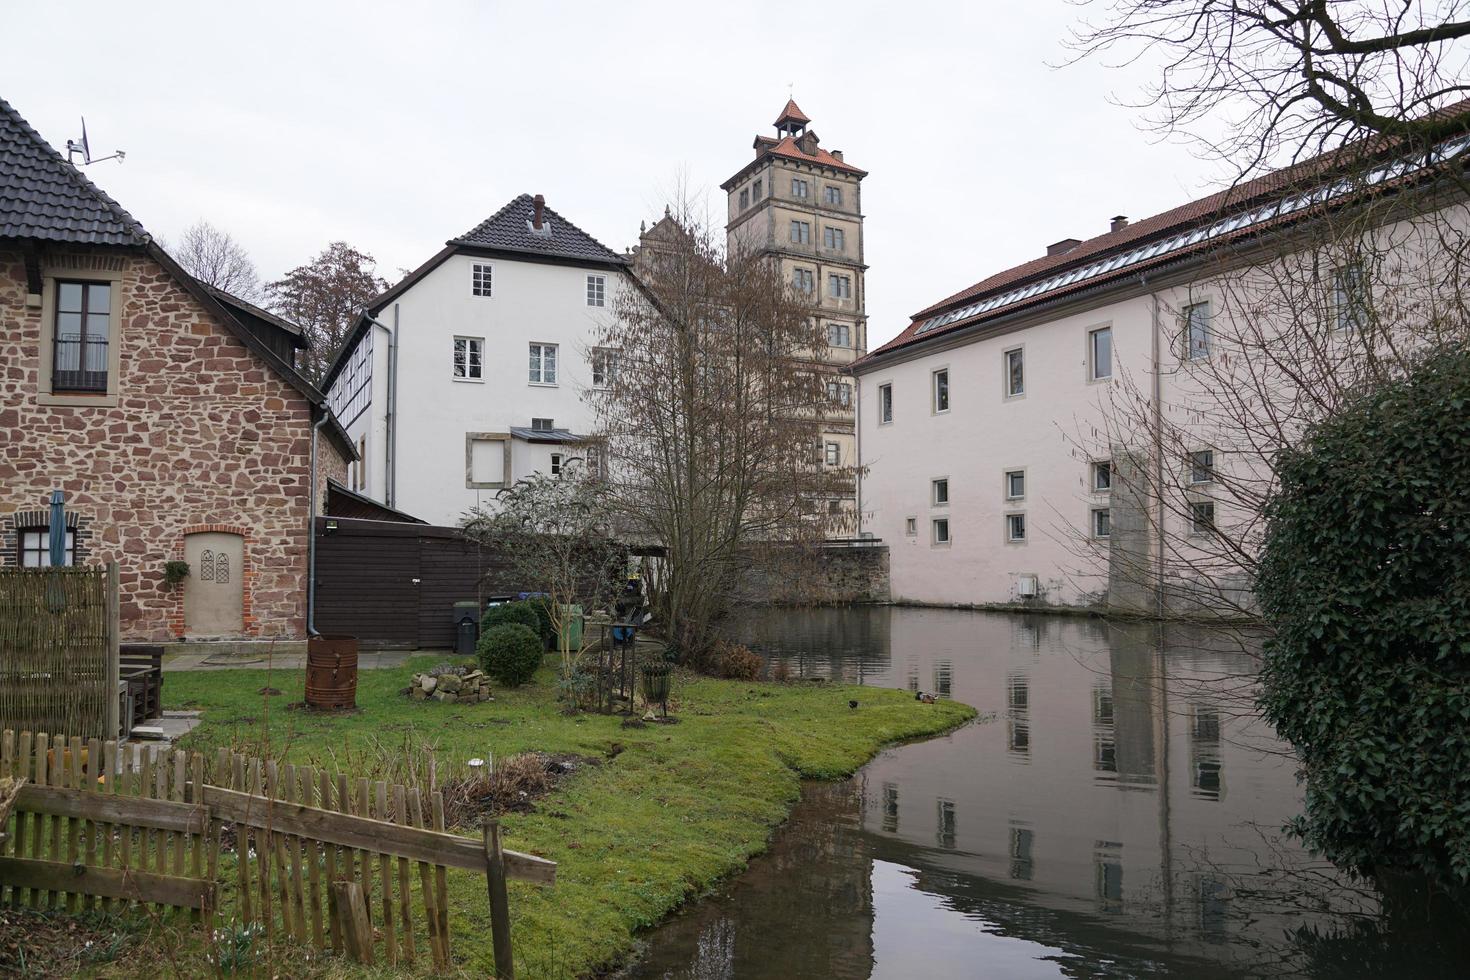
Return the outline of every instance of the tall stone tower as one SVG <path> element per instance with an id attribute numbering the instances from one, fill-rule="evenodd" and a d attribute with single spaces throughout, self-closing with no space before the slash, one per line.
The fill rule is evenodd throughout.
<path id="1" fill-rule="evenodd" d="M 730 249 L 755 249 L 780 264 L 783 277 L 808 298 L 814 315 L 824 327 L 830 346 L 822 367 L 831 372 L 828 388 L 831 403 L 822 421 L 822 452 L 825 466 L 857 466 L 853 379 L 837 372 L 866 351 L 865 272 L 860 182 L 867 173 L 845 162 L 841 151 L 823 149 L 807 115 L 790 99 L 775 122 L 776 135 L 755 137 L 755 157 L 721 185 L 728 198 L 727 242 Z M 855 507 L 856 483 L 826 505 L 833 510 Z"/>

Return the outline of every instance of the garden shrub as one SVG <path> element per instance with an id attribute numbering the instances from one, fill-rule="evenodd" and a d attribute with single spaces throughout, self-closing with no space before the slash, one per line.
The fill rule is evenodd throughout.
<path id="1" fill-rule="evenodd" d="M 721 677 L 738 680 L 756 680 L 761 674 L 765 665 L 764 660 L 744 645 L 717 640 L 712 650 L 711 663 L 714 673 Z"/>
<path id="2" fill-rule="evenodd" d="M 545 597 L 536 597 L 526 601 L 526 603 L 536 615 L 538 621 L 537 630 L 543 639 L 549 646 L 555 635 L 555 630 L 550 599 Z"/>
<path id="3" fill-rule="evenodd" d="M 506 687 L 516 687 L 530 680 L 540 665 L 545 651 L 543 642 L 533 629 L 521 623 L 504 623 L 492 626 L 480 635 L 477 650 L 482 669 L 494 679 Z"/>
<path id="4" fill-rule="evenodd" d="M 1298 751 L 1306 776 L 1305 809 L 1293 826 L 1307 844 L 1341 866 L 1369 875 L 1417 874 L 1450 895 L 1470 896 L 1470 491 L 1470 355 L 1453 351 L 1424 361 L 1409 376 L 1382 385 L 1311 429 L 1298 446 L 1278 458 L 1279 489 L 1270 502 L 1257 584 L 1263 611 L 1274 632 L 1264 654 L 1262 705 L 1266 716 Z"/>
<path id="5" fill-rule="evenodd" d="M 525 626 L 542 637 L 541 620 L 530 601 L 515 601 L 492 606 L 487 609 L 481 621 L 481 634 L 495 626 L 512 623 Z"/>

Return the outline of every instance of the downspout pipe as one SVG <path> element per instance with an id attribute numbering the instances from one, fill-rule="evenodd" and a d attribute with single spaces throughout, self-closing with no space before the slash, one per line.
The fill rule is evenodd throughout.
<path id="1" fill-rule="evenodd" d="M 396 506 L 396 429 L 399 329 L 399 305 L 395 303 L 393 309 L 393 323 L 391 327 L 365 311 L 361 314 L 375 327 L 382 329 L 389 337 L 388 361 L 387 404 L 385 415 L 386 434 L 384 503 L 390 508 Z"/>
<path id="2" fill-rule="evenodd" d="M 316 539 L 315 524 L 318 495 L 318 446 L 320 430 L 331 418 L 330 412 L 324 405 L 321 409 L 321 418 L 316 421 L 312 428 L 311 436 L 310 459 L 308 527 L 307 636 L 320 636 L 315 627 L 314 609 L 316 590 L 315 574 L 316 564 Z"/>

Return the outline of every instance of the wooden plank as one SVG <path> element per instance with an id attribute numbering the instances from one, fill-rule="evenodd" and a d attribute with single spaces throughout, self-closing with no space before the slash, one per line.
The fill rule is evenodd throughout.
<path id="1" fill-rule="evenodd" d="M 394 920 L 392 876 L 390 855 L 385 849 L 379 852 L 379 875 L 382 885 L 382 929 L 384 936 L 387 962 L 391 965 L 397 964 L 397 943 Z M 374 814 L 379 821 L 389 822 L 387 786 L 384 781 L 376 781 L 375 786 L 376 807 Z"/>
<path id="2" fill-rule="evenodd" d="M 440 934 L 436 905 L 436 893 L 434 885 L 433 866 L 425 862 L 418 862 L 421 894 L 425 910 L 426 932 L 430 953 L 436 968 L 441 969 L 447 966 Z M 424 827 L 425 819 L 419 788 L 415 787 L 408 791 L 408 821 L 411 827 Z"/>
<path id="3" fill-rule="evenodd" d="M 241 923 L 247 925 L 254 922 L 250 868 L 252 844 L 248 827 L 235 821 L 231 821 L 235 844 L 237 869 L 237 898 Z M 228 775 L 221 778 L 222 783 L 227 777 L 230 788 L 245 789 L 244 758 L 237 753 L 229 753 Z M 207 792 L 201 789 L 201 796 L 207 800 Z"/>
<path id="4" fill-rule="evenodd" d="M 205 786 L 205 804 L 221 818 L 242 821 L 261 828 L 272 824 L 278 832 L 303 835 L 322 841 L 371 851 L 390 852 L 412 861 L 420 860 L 484 873 L 487 865 L 482 846 L 472 839 L 420 828 L 402 827 L 359 816 L 350 816 L 302 806 L 276 802 L 268 824 L 259 798 L 219 787 Z M 541 884 L 555 884 L 556 863 L 533 855 L 504 851 L 509 878 Z M 382 808 L 379 812 L 386 812 L 386 789 L 385 785 Z"/>
<path id="5" fill-rule="evenodd" d="M 408 859 L 400 856 L 397 863 L 400 907 L 399 916 L 402 926 L 404 939 L 403 943 L 404 957 L 407 962 L 412 963 L 416 955 L 416 946 L 413 925 L 412 895 L 410 877 L 410 863 Z M 397 825 L 401 827 L 408 827 L 406 793 L 404 787 L 399 783 L 393 787 L 393 804 Z"/>
<path id="6" fill-rule="evenodd" d="M 82 749 L 82 740 L 80 736 L 71 736 L 69 744 L 69 751 L 66 756 L 66 769 L 63 780 L 66 787 L 75 792 L 81 791 Z M 74 865 L 78 863 L 82 824 L 75 816 L 68 816 L 67 821 L 67 863 Z M 78 909 L 80 896 L 74 893 L 68 893 L 66 900 L 66 907 L 69 913 L 75 913 Z"/>
<path id="7" fill-rule="evenodd" d="M 35 735 L 34 770 L 32 786 L 47 786 L 50 782 L 47 766 L 49 753 L 50 736 L 45 732 Z M 31 859 L 41 860 L 45 857 L 44 846 L 46 835 L 46 815 L 35 811 L 33 815 L 31 842 Z M 31 888 L 28 893 L 28 903 L 32 908 L 39 907 L 42 903 L 42 893 L 35 888 Z"/>
<path id="8" fill-rule="evenodd" d="M 104 744 L 101 792 L 104 797 L 111 797 L 117 793 L 118 743 L 113 739 L 108 739 Z M 105 821 L 102 825 L 103 845 L 102 866 L 109 868 L 114 866 L 114 849 L 115 825 Z M 113 899 L 104 897 L 102 904 L 103 910 L 109 913 L 113 907 Z"/>
<path id="9" fill-rule="evenodd" d="M 168 799 L 181 804 L 185 803 L 185 788 L 188 777 L 188 755 L 182 750 L 175 749 L 172 754 L 172 781 Z M 183 876 L 187 873 L 185 864 L 186 844 L 186 834 L 181 832 L 173 834 L 172 875 Z M 206 819 L 199 831 L 207 830 L 208 820 Z M 198 877 L 197 873 L 192 877 Z"/>
<path id="10" fill-rule="evenodd" d="M 367 904 L 360 885 L 352 881 L 339 881 L 332 884 L 339 916 L 339 930 L 343 937 L 348 957 L 358 963 L 369 965 L 374 964 L 372 927 L 370 923 Z"/>
<path id="11" fill-rule="evenodd" d="M 104 758 L 100 739 L 94 737 L 88 741 L 87 752 L 88 765 L 81 787 L 91 794 L 100 792 L 100 771 L 104 763 Z M 90 866 L 98 866 L 98 852 L 99 822 L 94 818 L 89 818 L 86 825 L 86 864 Z M 83 908 L 90 912 L 95 906 L 94 896 L 88 895 L 84 899 Z"/>
<path id="12" fill-rule="evenodd" d="M 334 845 L 324 845 L 325 889 L 324 895 L 328 907 L 327 912 L 329 940 L 332 950 L 339 955 L 343 952 L 342 938 L 335 912 L 336 898 L 332 886 L 338 879 L 338 860 L 341 849 Z M 319 787 L 320 801 L 323 808 L 340 811 L 343 803 L 341 795 L 333 797 L 333 783 L 329 771 L 322 769 L 319 776 L 320 783 Z"/>
<path id="13" fill-rule="evenodd" d="M 313 839 L 303 838 L 306 851 L 305 857 L 308 873 L 308 890 L 307 897 L 313 945 L 318 949 L 325 949 L 325 941 L 322 920 L 320 866 L 322 862 L 319 853 L 320 843 Z M 316 782 L 316 772 L 308 767 L 298 771 L 299 788 L 298 801 L 308 807 L 315 806 L 318 801 L 314 798 L 314 789 Z M 323 799 L 319 808 L 326 809 L 327 800 Z"/>
<path id="14" fill-rule="evenodd" d="M 190 804 L 139 797 L 114 796 L 63 787 L 28 785 L 22 789 L 16 808 L 35 814 L 46 814 L 66 818 L 80 818 L 129 824 L 137 827 L 193 833 L 201 833 L 209 817 L 205 810 Z"/>
<path id="15" fill-rule="evenodd" d="M 61 734 L 54 734 L 51 740 L 51 758 L 48 762 L 48 785 L 58 788 L 64 788 L 65 776 L 66 737 Z M 52 861 L 62 860 L 62 834 L 63 820 L 58 816 L 53 816 L 50 820 L 50 839 L 49 854 Z M 58 908 L 61 904 L 63 896 L 61 892 L 54 890 L 48 890 L 45 907 L 49 909 Z"/>
<path id="16" fill-rule="evenodd" d="M 107 645 L 106 655 L 107 669 L 106 687 L 104 694 L 106 707 L 104 736 L 110 739 L 117 738 L 121 731 L 119 688 L 120 684 L 120 575 L 118 562 L 114 561 L 106 565 Z"/>
<path id="17" fill-rule="evenodd" d="M 280 800 L 279 768 L 275 760 L 267 760 L 265 769 L 267 802 L 265 808 L 274 868 L 273 873 L 277 885 L 275 898 L 279 907 L 283 934 L 294 938 L 297 934 L 292 918 L 292 907 L 290 893 L 289 863 L 286 854 L 286 832 L 279 829 L 273 816 Z"/>
<path id="18" fill-rule="evenodd" d="M 448 922 L 448 909 L 447 876 L 446 868 L 441 864 L 435 866 L 435 886 L 437 925 L 446 964 L 452 959 Z M 432 807 L 433 829 L 439 832 L 444 832 L 446 828 L 445 809 L 442 791 L 435 790 L 431 793 Z"/>
<path id="19" fill-rule="evenodd" d="M 122 745 L 123 755 L 123 767 L 116 789 L 116 794 L 120 797 L 128 793 L 134 778 L 135 767 L 139 764 L 139 745 Z M 128 826 L 119 826 L 119 853 L 120 869 L 125 870 L 132 868 L 132 828 Z"/>
<path id="20" fill-rule="evenodd" d="M 34 781 L 33 734 L 27 730 L 20 733 L 17 748 L 17 774 Z M 15 820 L 14 839 L 12 843 L 11 853 L 17 857 L 23 856 L 26 852 L 26 821 L 18 814 Z M 18 909 L 23 903 L 22 888 L 12 887 L 10 893 L 10 904 Z"/>
<path id="21" fill-rule="evenodd" d="M 16 885 L 38 889 L 83 892 L 105 897 L 185 908 L 202 908 L 213 885 L 207 881 L 134 871 L 73 865 L 65 862 L 24 859 L 0 857 L 0 878 Z"/>
<path id="22" fill-rule="evenodd" d="M 361 870 L 361 880 L 366 907 L 370 916 L 373 905 L 373 859 L 366 847 L 362 847 L 359 851 Z M 370 800 L 369 779 L 360 776 L 357 782 L 355 816 L 370 817 Z"/>
<path id="23" fill-rule="evenodd" d="M 17 773 L 15 756 L 16 734 L 13 729 L 6 729 L 0 735 L 0 777 L 18 779 L 23 782 L 27 777 L 22 773 Z M 15 832 L 11 827 L 11 813 L 7 812 L 0 821 L 0 857 L 8 854 L 12 845 Z M 4 904 L 10 890 L 5 883 L 0 883 L 0 904 Z"/>
<path id="24" fill-rule="evenodd" d="M 264 924 L 268 940 L 273 935 L 274 921 L 272 892 L 270 881 L 273 848 L 269 830 L 264 828 L 254 835 L 255 843 L 258 892 L 258 921 Z M 263 767 L 259 759 L 249 761 L 248 779 L 253 796 L 251 806 L 260 806 L 260 798 L 264 796 Z M 206 786 L 206 804 L 212 806 L 209 792 Z"/>
<path id="25" fill-rule="evenodd" d="M 302 841 L 299 836 L 287 834 L 284 841 L 290 868 L 289 892 L 292 910 L 292 936 L 298 942 L 305 942 L 306 918 L 302 874 Z M 297 774 L 295 766 L 288 763 L 281 770 L 281 797 L 289 804 L 296 804 Z"/>
<path id="26" fill-rule="evenodd" d="M 514 964 L 511 941 L 506 870 L 498 820 L 488 820 L 483 829 L 483 845 L 487 860 L 487 887 L 491 916 L 493 953 L 497 979 L 508 980 L 514 977 Z"/>
<path id="27" fill-rule="evenodd" d="M 166 750 L 160 750 L 157 755 L 154 771 L 153 798 L 160 801 L 168 799 L 168 784 L 170 760 L 172 753 Z M 155 870 L 161 874 L 169 874 L 168 860 L 169 846 L 172 834 L 160 830 L 152 834 L 156 845 Z"/>
<path id="28" fill-rule="evenodd" d="M 141 746 L 141 766 L 136 776 L 136 797 L 143 799 L 151 799 L 154 780 L 153 764 L 156 752 L 154 746 Z M 138 832 L 136 866 L 141 873 L 149 871 L 152 855 L 153 832 L 145 827 Z"/>

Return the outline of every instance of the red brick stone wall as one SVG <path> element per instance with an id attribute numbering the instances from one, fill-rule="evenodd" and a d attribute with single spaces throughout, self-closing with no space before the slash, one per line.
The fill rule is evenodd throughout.
<path id="1" fill-rule="evenodd" d="M 87 562 L 120 562 L 122 628 L 126 639 L 160 641 L 186 635 L 181 590 L 169 590 L 163 582 L 164 562 L 182 557 L 184 535 L 197 530 L 228 530 L 245 537 L 245 637 L 304 637 L 311 430 L 310 401 L 237 339 L 146 254 L 129 255 L 115 302 L 122 302 L 118 407 L 56 407 L 39 405 L 36 396 L 47 384 L 40 376 L 41 309 L 27 307 L 24 268 L 18 253 L 0 251 L 0 486 L 0 521 L 46 508 L 51 489 L 64 490 L 67 508 L 89 532 Z M 347 470 L 329 440 L 321 438 L 319 470 Z M 13 545 L 0 558 L 7 565 L 17 561 Z"/>

